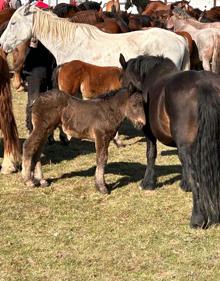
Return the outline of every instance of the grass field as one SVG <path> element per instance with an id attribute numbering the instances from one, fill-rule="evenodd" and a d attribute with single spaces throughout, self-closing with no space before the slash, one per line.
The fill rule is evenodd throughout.
<path id="1" fill-rule="evenodd" d="M 192 202 L 190 193 L 184 193 L 179 187 L 181 168 L 175 150 L 159 145 L 157 163 L 158 188 L 154 191 L 140 191 L 138 187 L 145 170 L 145 143 L 142 133 L 134 129 L 129 123 L 125 123 L 120 132 L 122 140 L 128 145 L 124 148 L 118 149 L 111 143 L 109 150 L 109 158 L 106 170 L 106 180 L 113 190 L 111 194 L 107 196 L 98 193 L 94 186 L 95 156 L 94 143 L 86 141 L 73 140 L 68 147 L 63 147 L 58 142 L 52 146 L 46 146 L 44 152 L 45 156 L 42 160 L 45 177 L 51 181 L 51 187 L 30 189 L 24 186 L 19 173 L 13 174 L 8 176 L 0 175 L 0 281 L 33 281 L 144 281 L 171 280 L 186 281 L 190 280 L 203 281 L 220 280 L 220 240 L 219 227 L 212 227 L 206 231 L 190 229 L 189 224 Z M 13 92 L 13 103 L 21 142 L 28 136 L 24 125 L 26 94 Z"/>

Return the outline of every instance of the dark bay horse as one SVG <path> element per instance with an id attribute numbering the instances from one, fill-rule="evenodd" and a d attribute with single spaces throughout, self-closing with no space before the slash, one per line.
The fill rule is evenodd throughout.
<path id="1" fill-rule="evenodd" d="M 102 97 L 96 99 L 85 101 L 76 98 L 57 90 L 52 90 L 45 93 L 38 98 L 33 105 L 32 113 L 33 131 L 23 145 L 22 175 L 25 182 L 28 186 L 35 186 L 35 181 L 39 182 L 41 186 L 47 186 L 47 182 L 43 177 L 41 167 L 40 158 L 42 147 L 48 136 L 58 125 L 62 125 L 63 131 L 67 134 L 68 138 L 75 137 L 80 139 L 85 138 L 89 139 L 95 142 L 96 152 L 96 161 L 97 165 L 95 175 L 95 183 L 98 190 L 102 193 L 109 193 L 110 191 L 107 187 L 104 178 L 104 169 L 108 156 L 108 147 L 110 142 L 114 137 L 121 124 L 126 117 L 132 121 L 136 125 L 142 127 L 145 123 L 145 118 L 142 94 L 135 91 L 137 90 L 130 85 L 129 90 L 124 89 L 111 93 L 107 94 Z"/>
<path id="2" fill-rule="evenodd" d="M 145 104 L 145 110 L 147 123 L 143 130 L 147 141 L 147 166 L 144 178 L 141 184 L 141 189 L 154 189 L 156 181 L 155 178 L 155 161 L 157 154 L 156 141 L 158 140 L 164 144 L 170 146 L 176 146 L 178 150 L 178 155 L 182 164 L 182 176 L 181 187 L 187 191 L 192 190 L 193 194 L 193 205 L 191 221 L 191 227 L 201 227 L 206 228 L 211 224 L 220 222 L 220 124 L 220 76 L 214 73 L 207 71 L 190 71 L 180 72 L 170 59 L 158 56 L 140 56 L 135 59 L 130 59 L 127 63 L 121 54 L 120 59 L 124 74 L 123 79 L 124 86 L 131 82 L 142 92 Z"/>
<path id="3" fill-rule="evenodd" d="M 4 153 L 1 171 L 4 174 L 8 174 L 17 171 L 18 165 L 20 163 L 21 159 L 20 151 L 20 147 L 17 128 L 16 123 L 13 112 L 12 103 L 12 97 L 10 87 L 10 80 L 9 69 L 6 58 L 4 52 L 0 48 L 0 128 L 3 134 L 4 146 Z"/>

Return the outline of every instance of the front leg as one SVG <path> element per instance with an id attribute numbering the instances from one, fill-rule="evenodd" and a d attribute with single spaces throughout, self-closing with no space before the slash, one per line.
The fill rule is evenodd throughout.
<path id="1" fill-rule="evenodd" d="M 104 194 L 109 194 L 110 192 L 107 187 L 105 181 L 104 176 L 104 172 L 105 166 L 107 162 L 108 156 L 108 148 L 110 140 L 106 139 L 103 135 L 98 135 L 97 133 L 95 141 L 96 151 L 96 161 L 97 165 L 95 173 L 95 183 L 97 190 Z"/>
<path id="2" fill-rule="evenodd" d="M 144 189 L 149 190 L 154 190 L 156 186 L 155 167 L 155 162 L 157 154 L 156 138 L 151 134 L 152 135 L 146 135 L 146 133 L 145 133 L 147 145 L 146 154 L 147 161 L 147 165 L 144 177 L 140 185 L 140 188 L 144 190 Z"/>

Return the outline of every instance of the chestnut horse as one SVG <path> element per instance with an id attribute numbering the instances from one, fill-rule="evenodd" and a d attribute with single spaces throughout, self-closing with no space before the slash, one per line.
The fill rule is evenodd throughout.
<path id="1" fill-rule="evenodd" d="M 111 0 L 107 2 L 105 6 L 106 7 L 105 11 L 106 9 L 106 12 L 112 12 L 119 13 L 120 11 L 120 5 L 119 0 Z"/>
<path id="2" fill-rule="evenodd" d="M 117 90 L 121 88 L 121 69 L 117 67 L 104 67 L 98 66 L 81 61 L 75 60 L 66 63 L 57 67 L 54 72 L 53 77 L 53 83 L 55 88 L 56 86 L 60 90 L 73 96 L 80 92 L 82 95 L 83 99 L 90 99 L 98 97 L 102 94 L 110 91 Z M 114 138 L 114 143 L 119 147 L 123 146 L 123 143 L 119 139 L 118 132 Z"/>
<path id="3" fill-rule="evenodd" d="M 145 125 L 145 118 L 142 95 L 136 91 L 133 87 L 129 87 L 129 90 L 124 89 L 111 93 L 107 94 L 102 97 L 96 99 L 84 101 L 76 98 L 57 90 L 52 90 L 43 94 L 37 99 L 33 105 L 32 114 L 33 130 L 23 146 L 22 176 L 27 186 L 35 186 L 35 181 L 39 182 L 41 186 L 48 186 L 47 182 L 43 177 L 41 167 L 40 158 L 42 147 L 46 141 L 48 136 L 58 125 L 62 125 L 63 130 L 67 135 L 69 139 L 75 137 L 80 139 L 84 138 L 89 139 L 95 142 L 96 152 L 96 161 L 97 165 L 95 175 L 95 183 L 97 188 L 100 192 L 105 194 L 110 192 L 106 185 L 104 177 L 104 170 L 108 157 L 108 147 L 110 142 L 114 137 L 118 129 L 126 117 L 139 127 Z"/>
<path id="4" fill-rule="evenodd" d="M 20 148 L 17 128 L 12 108 L 12 98 L 10 88 L 10 80 L 9 69 L 6 58 L 4 52 L 0 48 L 0 128 L 3 134 L 4 144 L 4 154 L 1 171 L 4 174 L 8 174 L 17 171 L 18 165 L 21 159 L 20 152 Z"/>
<path id="5" fill-rule="evenodd" d="M 135 59 L 130 59 L 127 63 L 121 54 L 120 59 L 123 69 L 123 84 L 127 85 L 131 82 L 140 90 L 142 91 L 145 104 L 145 111 L 147 123 L 143 130 L 146 137 L 147 145 L 147 166 L 144 178 L 141 184 L 141 189 L 155 189 L 156 178 L 155 177 L 155 162 L 157 154 L 157 149 L 156 144 L 157 140 L 168 146 L 173 146 L 178 148 L 178 155 L 182 164 L 182 176 L 181 187 L 186 191 L 192 190 L 193 194 L 193 207 L 191 221 L 191 226 L 206 228 L 211 224 L 220 222 L 220 110 L 220 76 L 209 71 L 178 71 L 175 65 L 170 59 L 158 56 L 140 56 Z"/>

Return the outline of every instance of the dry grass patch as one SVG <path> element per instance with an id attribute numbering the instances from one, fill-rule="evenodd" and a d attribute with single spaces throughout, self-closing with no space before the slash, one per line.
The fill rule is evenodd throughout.
<path id="1" fill-rule="evenodd" d="M 106 171 L 106 180 L 114 189 L 110 196 L 103 196 L 94 189 L 95 153 L 93 142 L 73 140 L 68 147 L 62 147 L 58 142 L 52 146 L 47 146 L 44 151 L 45 155 L 43 159 L 45 176 L 50 179 L 51 183 L 50 187 L 44 189 L 40 188 L 31 189 L 24 187 L 19 173 L 7 176 L 0 174 L 0 281 L 30 281 L 34 280 L 45 281 L 143 281 L 176 280 L 180 281 L 197 280 L 201 281 L 220 280 L 220 272 L 219 227 L 213 227 L 205 231 L 201 230 L 190 230 L 189 223 L 192 203 L 191 194 L 182 192 L 179 187 L 181 167 L 175 150 L 159 145 L 157 163 L 158 187 L 157 191 L 140 191 L 138 185 L 143 176 L 145 169 L 145 144 L 142 133 L 137 131 L 126 123 L 121 130 L 121 136 L 128 145 L 124 148 L 118 149 L 111 143 L 109 151 L 109 159 Z M 13 103 L 21 141 L 27 137 L 27 132 L 24 125 L 26 94 L 13 92 Z"/>

